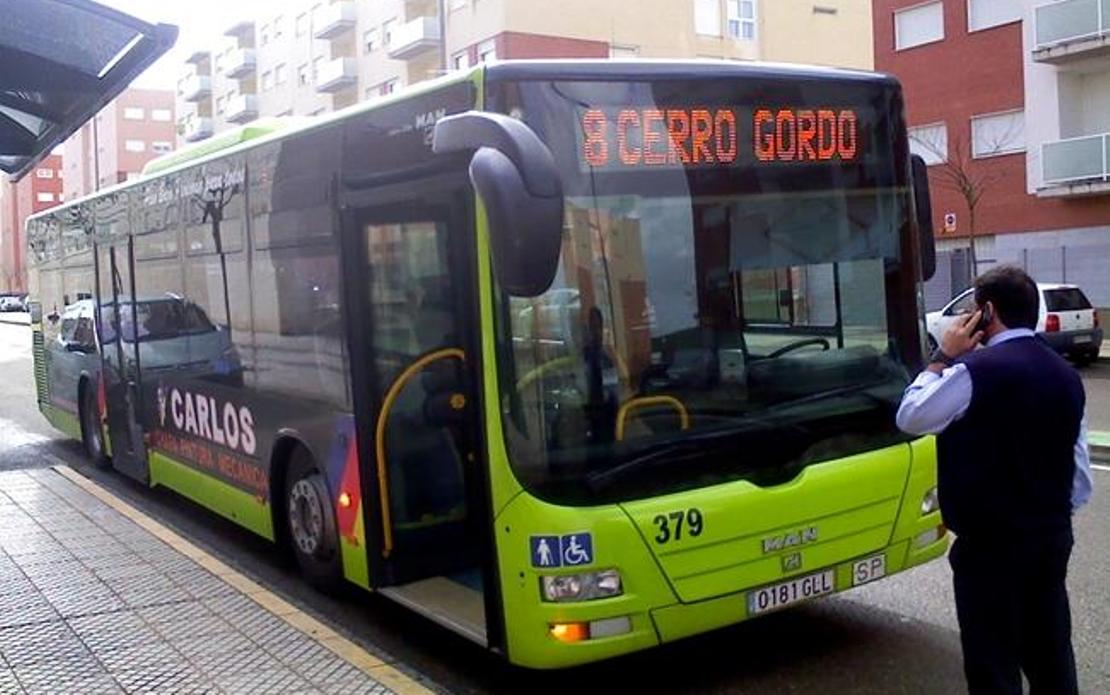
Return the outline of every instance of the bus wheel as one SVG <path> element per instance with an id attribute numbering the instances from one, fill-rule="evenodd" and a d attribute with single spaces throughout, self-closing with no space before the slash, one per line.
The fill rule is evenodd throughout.
<path id="1" fill-rule="evenodd" d="M 86 454 L 95 466 L 102 467 L 107 467 L 110 463 L 105 451 L 103 436 L 97 403 L 95 388 L 90 383 L 86 383 L 82 395 L 79 415 L 81 427 L 82 441 Z"/>
<path id="2" fill-rule="evenodd" d="M 317 588 L 329 592 L 335 592 L 342 584 L 342 572 L 336 521 L 323 475 L 317 470 L 311 457 L 305 449 L 299 448 L 292 454 L 286 478 L 285 503 L 286 519 L 290 545 L 303 574 L 310 583 Z"/>

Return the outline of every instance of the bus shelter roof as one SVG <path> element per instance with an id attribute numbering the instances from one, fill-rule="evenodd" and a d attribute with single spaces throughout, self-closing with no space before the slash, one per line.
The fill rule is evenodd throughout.
<path id="1" fill-rule="evenodd" d="M 75 132 L 175 43 L 178 28 L 165 24 L 152 24 L 88 0 L 0 0 L 0 97 L 0 169 L 17 181 L 59 144 Z"/>

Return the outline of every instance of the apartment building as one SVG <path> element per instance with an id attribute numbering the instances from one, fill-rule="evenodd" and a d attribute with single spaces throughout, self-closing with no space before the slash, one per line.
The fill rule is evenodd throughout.
<path id="1" fill-rule="evenodd" d="M 317 114 L 372 99 L 449 70 L 465 68 L 491 59 L 585 57 L 653 58 L 686 57 L 788 61 L 866 68 L 872 67 L 870 3 L 866 0 L 665 0 L 563 0 L 557 3 L 507 0 L 286 0 L 274 3 L 272 14 L 236 23 L 188 58 L 177 91 L 181 139 L 191 143 L 262 116 Z"/>
<path id="2" fill-rule="evenodd" d="M 74 199 L 111 185 L 137 177 L 147 162 L 174 149 L 177 141 L 174 96 L 173 90 L 164 90 L 132 88 L 125 91 L 66 141 L 63 148 L 64 178 L 64 194 L 67 199 Z"/>
<path id="3" fill-rule="evenodd" d="M 55 206 L 64 199 L 62 157 L 56 152 L 43 159 L 36 167 L 17 183 L 5 180 L 0 185 L 0 291 L 11 292 L 25 292 L 27 288 L 25 250 L 24 221 L 31 215 Z"/>
<path id="4" fill-rule="evenodd" d="M 1110 307 L 1110 193 L 1110 5 L 1110 0 L 875 0 L 874 7 L 875 68 L 896 74 L 905 88 L 912 149 L 929 162 L 940 254 L 937 278 L 927 286 L 927 306 L 934 309 L 967 285 L 972 275 L 997 263 L 1017 263 L 1042 281 L 1064 281 L 1080 283 L 1098 306 Z M 966 195 L 958 191 L 960 180 L 977 198 L 973 216 Z M 970 266 L 969 238 L 974 233 L 977 268 Z"/>

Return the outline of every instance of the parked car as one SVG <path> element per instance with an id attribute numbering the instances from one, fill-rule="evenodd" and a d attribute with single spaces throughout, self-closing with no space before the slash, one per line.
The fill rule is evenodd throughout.
<path id="1" fill-rule="evenodd" d="M 1058 352 L 1069 357 L 1078 364 L 1085 365 L 1097 359 L 1103 338 L 1103 331 L 1100 326 L 1097 312 L 1080 288 L 1074 285 L 1037 283 L 1040 296 L 1038 321 L 1036 331 L 1051 346 Z M 970 288 L 955 297 L 941 310 L 927 313 L 926 320 L 930 350 L 934 349 L 946 329 L 961 315 L 975 310 L 974 291 Z"/>
<path id="2" fill-rule="evenodd" d="M 7 295 L 5 296 L 0 296 L 0 312 L 8 312 L 23 311 L 23 305 L 19 296 Z"/>

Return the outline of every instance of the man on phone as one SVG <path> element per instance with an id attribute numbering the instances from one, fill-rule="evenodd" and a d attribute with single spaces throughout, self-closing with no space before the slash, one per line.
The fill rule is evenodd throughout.
<path id="1" fill-rule="evenodd" d="M 897 414 L 897 426 L 912 435 L 937 434 L 939 495 L 944 523 L 958 536 L 950 552 L 966 679 L 971 693 L 1021 693 L 1023 671 L 1034 693 L 1077 693 L 1077 685 L 1066 584 L 1067 567 L 1073 543 L 1071 515 L 1090 498 L 1092 483 L 1087 445 L 1084 388 L 1075 370 L 1035 335 L 1040 295 L 1033 280 L 1020 268 L 1003 266 L 981 275 L 975 282 L 976 311 L 963 317 L 945 332 L 925 371 L 907 388 Z"/>

